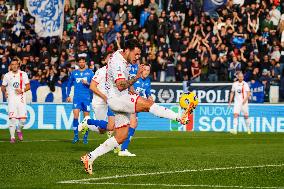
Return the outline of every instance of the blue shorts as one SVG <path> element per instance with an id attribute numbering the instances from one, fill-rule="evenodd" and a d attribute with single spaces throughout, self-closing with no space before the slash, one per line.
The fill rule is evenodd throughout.
<path id="1" fill-rule="evenodd" d="M 115 115 L 111 109 L 109 108 L 111 107 L 108 107 L 107 116 L 115 116 Z"/>
<path id="2" fill-rule="evenodd" d="M 79 109 L 84 112 L 90 112 L 91 108 L 90 103 L 90 101 L 86 101 L 86 100 L 84 101 L 76 99 L 73 100 L 73 105 L 72 109 Z"/>

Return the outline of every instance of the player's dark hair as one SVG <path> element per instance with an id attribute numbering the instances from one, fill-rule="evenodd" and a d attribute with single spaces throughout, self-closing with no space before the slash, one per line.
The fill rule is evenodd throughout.
<path id="1" fill-rule="evenodd" d="M 136 48 L 142 49 L 142 47 L 138 40 L 136 39 L 130 39 L 126 41 L 125 40 L 125 44 L 124 49 L 127 50 L 125 49 L 134 50 Z"/>
<path id="2" fill-rule="evenodd" d="M 85 62 L 86 58 L 84 57 L 78 57 L 77 61 L 79 62 L 80 60 L 84 60 Z"/>
<path id="3" fill-rule="evenodd" d="M 145 63 L 141 63 L 143 64 L 141 65 L 148 66 L 151 68 L 151 64 L 150 64 L 146 62 Z"/>

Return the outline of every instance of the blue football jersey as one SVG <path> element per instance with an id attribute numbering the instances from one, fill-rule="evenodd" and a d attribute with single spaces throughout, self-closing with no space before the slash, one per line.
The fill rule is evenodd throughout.
<path id="1" fill-rule="evenodd" d="M 138 69 L 138 64 L 133 64 L 135 65 L 130 64 L 129 77 L 132 78 L 136 76 Z"/>
<path id="2" fill-rule="evenodd" d="M 78 70 L 74 70 L 71 74 L 69 78 L 69 80 L 67 88 L 67 96 L 71 95 L 70 94 L 71 88 L 73 84 L 74 86 L 74 99 L 78 99 L 90 101 L 91 99 L 91 94 L 92 94 L 89 88 L 89 84 L 90 84 L 92 79 L 94 75 L 93 71 L 89 69 L 87 69 L 83 71 Z M 84 80 L 82 79 L 87 80 L 88 84 L 83 84 L 82 80 Z"/>
<path id="3" fill-rule="evenodd" d="M 133 85 L 134 88 L 136 92 L 138 92 L 140 96 L 144 97 L 145 98 L 149 98 L 147 97 L 151 96 L 151 82 L 149 78 L 148 77 L 144 79 L 143 78 L 139 78 Z"/>

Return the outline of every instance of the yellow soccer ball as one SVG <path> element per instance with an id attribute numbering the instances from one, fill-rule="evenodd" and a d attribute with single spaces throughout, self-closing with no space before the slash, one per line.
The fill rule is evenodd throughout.
<path id="1" fill-rule="evenodd" d="M 190 92 L 189 93 L 185 93 L 181 94 L 179 101 L 180 107 L 184 109 L 188 109 L 187 108 L 189 105 L 192 106 L 193 109 L 195 109 L 198 104 L 198 99 L 196 95 L 194 94 L 196 93 Z"/>

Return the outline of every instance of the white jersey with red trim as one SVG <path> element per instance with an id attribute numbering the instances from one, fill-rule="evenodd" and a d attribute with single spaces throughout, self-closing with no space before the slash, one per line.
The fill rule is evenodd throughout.
<path id="1" fill-rule="evenodd" d="M 23 90 L 25 89 L 25 85 L 29 83 L 29 81 L 27 73 L 22 71 L 18 70 L 19 71 L 15 74 L 11 71 L 5 74 L 4 77 L 2 85 L 5 86 L 8 94 L 8 103 L 11 102 L 19 102 L 26 103 L 26 95 L 25 93 L 21 94 L 17 94 L 15 89 L 19 88 Z"/>
<path id="2" fill-rule="evenodd" d="M 105 95 L 107 95 L 106 86 L 105 88 L 106 80 L 106 66 L 105 66 L 101 68 L 96 71 L 94 77 L 93 75 L 92 81 L 96 82 L 97 83 L 97 87 L 101 93 L 102 92 Z M 93 94 L 92 104 L 106 104 L 103 99 L 99 96 L 95 94 Z"/>
<path id="3" fill-rule="evenodd" d="M 128 94 L 128 89 L 122 90 L 124 91 L 119 91 L 116 85 L 116 81 L 122 79 L 127 80 L 129 77 L 129 67 L 127 62 L 123 57 L 121 54 L 122 50 L 118 50 L 111 56 L 108 62 L 106 70 L 106 85 L 107 97 L 109 98 L 114 97 L 121 96 L 125 94 Z"/>
<path id="4" fill-rule="evenodd" d="M 231 91 L 234 92 L 235 95 L 234 99 L 234 103 L 237 104 L 242 104 L 244 99 L 246 98 L 249 91 L 250 91 L 249 84 L 248 86 L 247 82 L 243 81 L 241 82 L 237 81 L 233 83 Z"/>

